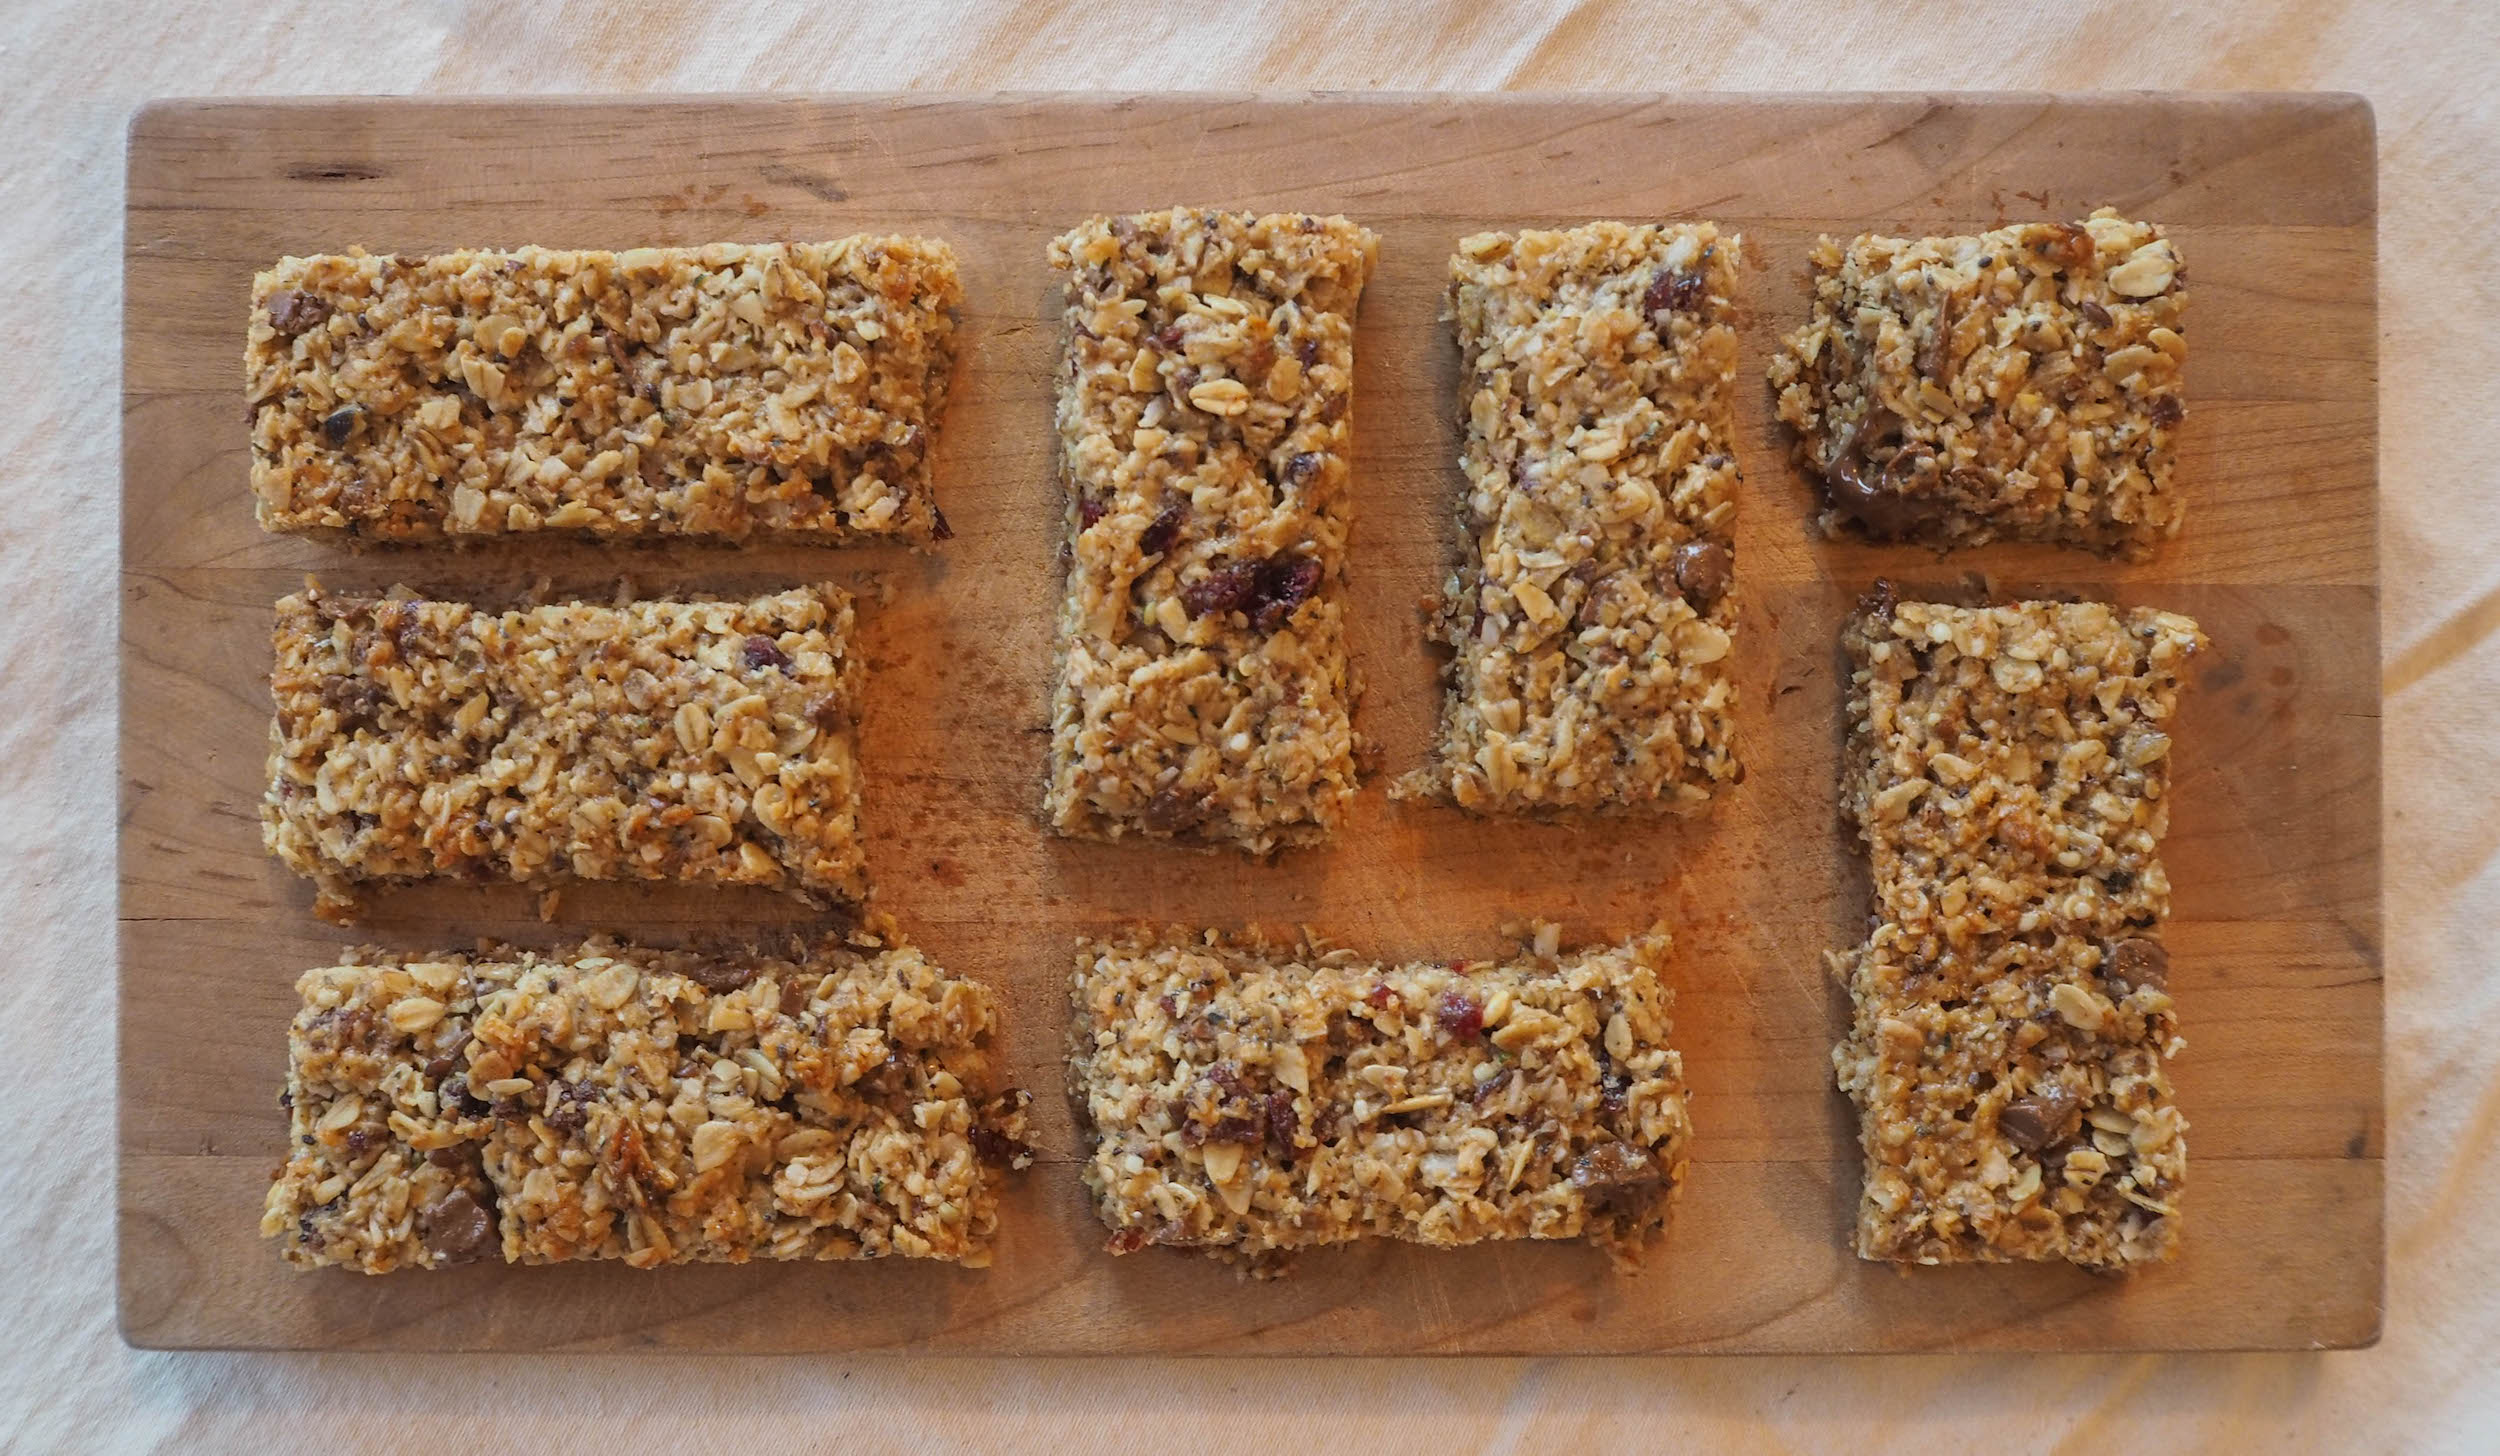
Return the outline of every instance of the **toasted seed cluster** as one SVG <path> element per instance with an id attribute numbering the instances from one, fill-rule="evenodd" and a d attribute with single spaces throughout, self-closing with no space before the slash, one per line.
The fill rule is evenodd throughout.
<path id="1" fill-rule="evenodd" d="M 1070 1084 L 1090 1133 L 1083 1173 L 1118 1254 L 1153 1245 L 1203 1249 L 1272 1273 L 1293 1250 L 1380 1236 L 1445 1247 L 1493 1239 L 1588 1239 L 1629 1265 L 1661 1229 L 1685 1172 L 1689 1124 L 1680 1056 L 1669 1046 L 1671 995 L 1660 977 L 1669 942 L 1661 931 L 1616 946 L 1561 953 L 1549 926 L 1511 962 L 1378 965 L 1341 950 L 1228 944 L 1211 933 L 1187 940 L 1140 938 L 1081 946 L 1074 984 Z"/>
<path id="2" fill-rule="evenodd" d="M 1066 354 L 1057 412 L 1070 553 L 1044 817 L 1058 834 L 1102 840 L 1136 834 L 1265 851 L 1326 836 L 1355 788 L 1351 679 L 1339 596 L 1351 506 L 1349 462 L 1355 308 L 1377 253 L 1374 235 L 1343 218 L 1176 210 L 1096 219 L 1052 242 L 1048 257 L 1066 277 Z"/>
<path id="3" fill-rule="evenodd" d="M 328 595 L 315 587 L 277 603 L 271 780 L 262 815 L 267 848 L 320 887 L 319 913 L 351 918 L 359 883 L 450 875 L 547 885 L 567 879 L 691 881 L 772 886 L 817 899 L 857 902 L 867 895 L 852 719 L 856 682 L 850 598 L 826 585 L 743 601 L 638 601 L 620 607 L 569 603 L 498 612 L 445 601 Z"/>
<path id="4" fill-rule="evenodd" d="M 954 313 L 962 298 L 953 253 L 942 241 L 865 235 L 828 243 L 642 248 L 619 253 L 533 248 L 411 257 L 347 254 L 286 258 L 256 278 L 245 360 L 252 423 L 253 487 L 264 527 L 389 542 L 561 530 L 607 539 L 654 537 L 932 540 L 945 534 L 930 488 L 929 450 L 951 374 Z"/>
<path id="5" fill-rule="evenodd" d="M 788 956 L 654 951 L 595 941 L 555 953 L 497 950 L 406 959 L 377 958 L 307 971 L 290 1039 L 290 1156 L 270 1188 L 261 1227 L 293 1263 L 380 1273 L 490 1259 L 522 1264 L 610 1258 L 645 1268 L 666 1263 L 905 1256 L 986 1265 L 996 1218 L 996 1165 L 1023 1162 L 1024 1095 L 998 1086 L 988 1042 L 999 1012 L 988 987 L 940 971 L 883 924 Z"/>
<path id="6" fill-rule="evenodd" d="M 1732 744 L 1736 694 L 1729 663 L 1736 623 L 1732 532 L 1739 475 L 1733 452 L 1731 392 L 1737 346 L 1730 301 L 1740 240 L 1708 223 L 1633 226 L 1602 221 L 1564 232 L 1483 233 L 1464 239 L 1451 262 L 1451 311 L 1459 341 L 1466 434 L 1458 518 L 1466 553 L 1439 600 L 1432 634 L 1453 648 L 1447 699 L 1432 764 L 1400 781 L 1399 794 L 1440 797 L 1477 812 L 1698 806 L 1741 773 Z"/>
<path id="7" fill-rule="evenodd" d="M 2053 542 L 2139 559 L 2178 531 L 2184 508 L 2174 477 L 2177 429 L 2182 419 L 2186 277 L 2175 242 L 2157 225 L 2127 220 L 2105 207 L 2079 223 L 2026 223 L 1975 235 L 1904 239 L 1875 235 L 1816 245 L 1813 312 L 1768 366 L 1780 417 L 1797 432 L 1797 461 L 1824 489 L 1820 528 L 1956 548 L 2001 539 Z"/>
<path id="8" fill-rule="evenodd" d="M 2156 850 L 2167 825 L 2168 734 L 2183 667 L 2206 643 L 2195 623 L 2176 614 L 2083 602 L 1960 607 L 1877 598 L 1848 623 L 1843 642 L 1853 667 L 1841 803 L 1870 855 L 1876 923 L 1865 945 L 1830 958 L 1854 1005 L 1849 1033 L 1833 1053 L 1839 1083 L 1861 1110 L 1866 1182 L 1855 1241 L 1862 1257 L 1918 1263 L 2059 1259 L 2110 1271 L 2169 1257 L 2177 1239 L 2186 1127 L 2163 1063 L 2181 1049 L 2159 930 L 2170 889 Z"/>

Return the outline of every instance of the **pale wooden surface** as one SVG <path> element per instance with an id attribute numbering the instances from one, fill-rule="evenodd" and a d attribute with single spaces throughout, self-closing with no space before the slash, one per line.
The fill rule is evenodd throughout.
<path id="1" fill-rule="evenodd" d="M 2313 1347 L 2375 1338 L 2382 1269 L 2373 182 L 2369 112 L 2347 99 L 1474 98 L 172 105 L 132 126 L 125 338 L 121 1323 L 141 1345 L 357 1348 L 1328 1352 Z M 312 922 L 309 890 L 258 853 L 268 603 L 310 569 L 329 582 L 492 596 L 544 574 L 559 587 L 740 590 L 817 577 L 891 585 L 891 604 L 867 616 L 871 857 L 885 904 L 937 958 L 1007 990 L 1011 1062 L 1037 1096 L 1044 1159 L 1009 1198 L 997 1268 L 978 1275 L 901 1264 L 674 1270 L 484 1268 L 378 1280 L 289 1271 L 253 1229 L 283 1129 L 276 1103 L 293 973 L 359 938 L 420 947 L 490 932 L 541 941 L 595 927 L 651 936 L 796 916 L 772 898 L 572 891 L 559 927 L 537 925 L 522 894 L 431 888 L 385 897 L 361 937 Z M 1598 216 L 1709 215 L 1749 237 L 1747 371 L 1802 308 L 1803 246 L 1818 230 L 1959 228 L 2105 202 L 2172 224 L 2193 278 L 2185 535 L 2141 568 L 2023 547 L 1960 557 L 1816 543 L 1759 387 L 1741 392 L 1746 784 L 1709 820 L 1593 831 L 1493 825 L 1386 803 L 1378 785 L 1420 756 L 1437 695 L 1413 606 L 1444 566 L 1454 360 L 1436 309 L 1449 243 L 1473 227 Z M 1978 569 L 2002 592 L 2042 585 L 2190 611 L 2218 644 L 2178 732 L 2171 945 L 2190 1052 L 2176 1070 L 2191 1133 L 2190 1221 L 2179 1263 L 2124 1284 L 2057 1268 L 1888 1272 L 1843 1251 L 1857 1159 L 1825 1056 L 1842 1014 L 1819 957 L 1859 931 L 1864 877 L 1832 823 L 1835 625 L 1873 575 L 1948 587 Z M 237 354 L 250 272 L 284 251 L 823 237 L 874 227 L 945 235 L 966 265 L 965 363 L 939 448 L 940 493 L 958 538 L 929 560 L 880 551 L 614 552 L 558 542 L 360 557 L 258 534 L 249 517 Z M 1184 201 L 1347 211 L 1384 235 L 1359 337 L 1355 655 L 1370 685 L 1357 719 L 1383 756 L 1340 846 L 1275 863 L 1046 841 L 1035 827 L 1058 521 L 1047 440 L 1056 310 L 1040 243 L 1082 212 Z M 1593 936 L 1666 915 L 1679 929 L 1678 1032 L 1696 1094 L 1695 1168 L 1670 1239 L 1644 1275 L 1617 1281 L 1581 1247 L 1330 1252 L 1269 1285 L 1181 1256 L 1107 1258 L 1074 1176 L 1057 1060 L 1069 939 L 1115 919 L 1302 922 L 1382 955 L 1488 953 L 1502 918 L 1537 912 Z"/>

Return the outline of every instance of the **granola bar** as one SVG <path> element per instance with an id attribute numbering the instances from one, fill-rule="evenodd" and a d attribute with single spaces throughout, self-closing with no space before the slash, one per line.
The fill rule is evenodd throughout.
<path id="1" fill-rule="evenodd" d="M 929 449 L 951 373 L 953 314 L 962 297 L 952 250 L 941 241 L 864 235 L 834 242 L 592 251 L 465 251 L 423 258 L 350 253 L 285 259 L 255 279 L 246 357 L 258 518 L 266 529 L 398 542 L 550 530 L 620 538 L 942 539 L 947 533 L 931 493 Z"/>
<path id="2" fill-rule="evenodd" d="M 1811 314 L 1768 367 L 1781 418 L 1797 432 L 1796 459 L 1823 488 L 1822 530 L 1956 547 L 2007 539 L 2060 543 L 2138 559 L 2178 531 L 2184 507 L 2174 477 L 2176 432 L 2183 412 L 2185 273 L 2175 244 L 2158 225 L 2127 220 L 2105 207 L 2078 224 L 2033 222 L 1966 237 L 1821 239 L 1811 257 L 1816 277 Z"/>
<path id="3" fill-rule="evenodd" d="M 1550 926 L 1515 961 L 1372 965 L 1341 949 L 1277 952 L 1207 936 L 1184 942 L 1137 939 L 1082 947 L 1075 978 L 1070 1083 L 1091 1130 L 1083 1173 L 1118 1254 L 1153 1245 L 1200 1248 L 1271 1273 L 1293 1249 L 1385 1236 L 1444 1248 L 1491 1239 L 1589 1239 L 1628 1265 L 1663 1227 L 1685 1170 L 1689 1125 L 1680 1057 L 1669 1045 L 1671 994 L 1659 976 L 1669 941 L 1658 931 L 1617 946 L 1561 954 Z"/>
<path id="4" fill-rule="evenodd" d="M 1070 551 L 1045 819 L 1061 835 L 1109 840 L 1133 833 L 1265 851 L 1326 836 L 1355 787 L 1352 696 L 1339 590 L 1350 514 L 1350 418 L 1355 308 L 1377 252 L 1375 236 L 1343 218 L 1180 210 L 1092 220 L 1050 244 L 1050 261 L 1066 275 L 1067 352 L 1058 415 Z"/>
<path id="5" fill-rule="evenodd" d="M 1869 850 L 1877 921 L 1864 947 L 1831 958 L 1854 1003 L 1850 1031 L 1833 1054 L 1838 1081 L 1860 1110 L 1866 1180 L 1855 1243 L 1863 1258 L 1923 1263 L 2058 1259 L 2114 1271 L 2168 1257 L 2176 1243 L 2187 1125 L 2174 1103 L 2163 1060 L 2182 1050 L 2159 932 L 2170 890 L 2156 851 L 2167 822 L 2167 722 L 2185 662 L 2205 644 L 2196 623 L 2175 614 L 2082 602 L 1959 607 L 1878 598 L 1843 633 L 1854 668 L 1841 804 Z"/>
<path id="6" fill-rule="evenodd" d="M 1433 763 L 1399 781 L 1398 795 L 1441 797 L 1478 812 L 1697 806 L 1742 775 L 1731 743 L 1736 696 L 1728 660 L 1736 624 L 1732 529 L 1738 485 L 1730 402 L 1737 343 L 1730 301 L 1740 240 L 1708 223 L 1636 226 L 1601 221 L 1565 232 L 1484 233 L 1465 238 L 1451 262 L 1451 301 L 1462 360 L 1467 420 L 1458 515 L 1466 556 L 1442 592 L 1431 634 L 1455 649 Z"/>
<path id="7" fill-rule="evenodd" d="M 2108 938 L 2156 924 L 2168 913 L 2170 887 L 2157 850 L 2167 826 L 2168 733 L 2185 666 L 2206 642 L 2194 621 L 2174 614 L 2085 602 L 1969 607 L 1879 600 L 1844 628 L 1844 647 L 1853 665 L 1841 802 L 1869 854 L 1879 916 L 1923 937 L 1962 946 L 1985 934 L 2025 934 L 2048 922 Z"/>
<path id="8" fill-rule="evenodd" d="M 598 940 L 554 953 L 510 950 L 356 962 L 307 971 L 290 1037 L 290 1156 L 271 1184 L 261 1227 L 292 1263 L 381 1273 L 496 1258 L 523 1264 L 614 1258 L 641 1269 L 667 1263 L 909 1256 L 986 1267 L 996 1214 L 996 1164 L 1023 1165 L 1024 1093 L 997 1087 L 989 1041 L 999 1010 L 988 987 L 941 971 L 882 924 L 788 956 L 651 951 Z"/>
<path id="9" fill-rule="evenodd" d="M 290 868 L 316 881 L 325 918 L 352 917 L 359 883 L 449 875 L 546 885 L 561 880 L 681 880 L 777 887 L 816 901 L 859 902 L 868 892 L 858 821 L 859 775 L 851 725 L 857 668 L 849 647 L 853 606 L 838 587 L 814 586 L 747 601 L 643 601 L 617 607 L 569 603 L 497 612 L 452 602 L 328 595 L 315 586 L 277 603 L 271 781 L 262 812 L 266 846 Z"/>

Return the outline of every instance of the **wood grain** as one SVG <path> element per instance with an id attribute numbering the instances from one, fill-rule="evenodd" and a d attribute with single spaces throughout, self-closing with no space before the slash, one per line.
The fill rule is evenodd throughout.
<path id="1" fill-rule="evenodd" d="M 2338 97 L 1064 98 L 159 104 L 131 126 L 125 320 L 120 1171 L 122 1330 L 144 1346 L 1084 1352 L 1801 1351 L 2355 1346 L 2377 1337 L 2383 1264 L 2373 125 L 2365 103 Z M 277 1103 L 294 974 L 359 939 L 422 949 L 492 933 L 543 945 L 599 927 L 662 940 L 807 917 L 770 896 L 584 887 L 544 926 L 521 891 L 426 887 L 385 896 L 362 935 L 312 921 L 309 889 L 259 852 L 270 602 L 315 569 L 326 582 L 495 599 L 543 577 L 560 589 L 760 589 L 817 578 L 891 590 L 866 618 L 868 831 L 883 903 L 944 963 L 1003 987 L 1015 1074 L 1037 1092 L 1042 1161 L 1009 1196 L 997 1267 L 472 1268 L 375 1280 L 288 1270 L 254 1228 L 284 1129 Z M 2159 560 L 2134 568 L 2034 547 L 1955 556 L 1818 542 L 1759 385 L 1741 391 L 1744 786 L 1704 820 L 1595 828 L 1485 823 L 1387 801 L 1379 786 L 1422 756 L 1438 697 L 1416 610 L 1450 553 L 1455 353 L 1437 316 L 1449 247 L 1478 226 L 1704 214 L 1748 236 L 1746 373 L 1804 308 L 1804 248 L 1817 232 L 1958 230 L 2104 203 L 2170 224 L 2193 271 L 2185 534 Z M 1826 1056 L 1844 1015 L 1820 955 L 1860 933 L 1867 887 L 1835 824 L 1837 622 L 1874 576 L 1960 591 L 1975 572 L 1994 590 L 2086 592 L 2192 612 L 2217 642 L 2176 732 L 2174 981 L 2190 1045 L 2176 1078 L 2195 1131 L 2180 1260 L 2123 1283 L 2056 1267 L 1893 1273 L 1845 1252 L 1857 1158 Z M 965 361 L 939 448 L 939 491 L 958 538 L 928 559 L 888 550 L 607 550 L 557 540 L 361 556 L 257 532 L 250 513 L 238 359 L 250 274 L 284 252 L 825 238 L 871 228 L 947 236 L 965 264 Z M 1059 519 L 1048 440 L 1056 306 L 1042 243 L 1084 213 L 1178 202 L 1346 211 L 1385 239 L 1360 326 L 1353 652 L 1368 685 L 1357 720 L 1382 757 L 1339 845 L 1274 862 L 1049 841 L 1037 828 Z M 1695 1166 L 1671 1238 L 1644 1274 L 1620 1280 L 1580 1246 L 1327 1252 L 1264 1285 L 1184 1256 L 1107 1257 L 1078 1185 L 1058 1060 L 1071 939 L 1123 920 L 1300 923 L 1383 956 L 1489 954 L 1503 919 L 1532 913 L 1593 937 L 1667 918 L 1678 928 L 1678 1032 L 1695 1092 Z"/>

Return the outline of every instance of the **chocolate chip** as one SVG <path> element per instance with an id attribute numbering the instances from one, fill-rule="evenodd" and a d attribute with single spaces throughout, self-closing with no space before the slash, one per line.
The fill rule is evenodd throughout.
<path id="1" fill-rule="evenodd" d="M 2053 1086 L 2008 1103 L 1999 1113 L 1998 1126 L 2007 1138 L 2026 1151 L 2038 1152 L 2059 1141 L 2073 1130 L 2080 1101 L 2074 1091 L 2058 1086 Z"/>
<path id="2" fill-rule="evenodd" d="M 1343 394 L 1333 394 L 1325 398 L 1315 414 L 1321 423 L 1334 424 L 1343 417 L 1346 411 L 1348 402 L 1347 396 Z"/>
<path id="3" fill-rule="evenodd" d="M 1933 456 L 1922 447 L 1901 447 L 1876 477 L 1869 479 L 1869 447 L 1897 439 L 1901 421 L 1882 407 L 1871 407 L 1852 429 L 1823 473 L 1827 500 L 1845 518 L 1855 521 L 1871 538 L 1882 540 L 1900 537 L 1926 516 L 1922 504 L 1901 493 L 1910 467 Z M 1904 466 L 1903 456 L 1913 456 Z"/>
<path id="4" fill-rule="evenodd" d="M 420 1212 L 419 1220 L 423 1241 L 442 1263 L 465 1263 L 484 1257 L 497 1239 L 492 1217 L 467 1189 L 457 1189 L 425 1206 Z"/>
<path id="5" fill-rule="evenodd" d="M 2150 417 L 2156 425 L 2164 427 L 2176 426 L 2184 417 L 2184 407 L 2176 395 L 2163 395 L 2156 399 L 2150 409 Z"/>
<path id="6" fill-rule="evenodd" d="M 266 304 L 267 316 L 272 327 L 282 336 L 293 337 L 304 333 L 324 323 L 332 314 L 333 308 L 327 301 L 299 290 L 287 289 L 272 294 Z"/>
<path id="7" fill-rule="evenodd" d="M 1168 552 L 1177 541 L 1183 524 L 1187 518 L 1188 506 L 1185 501 L 1175 501 L 1166 505 L 1139 536 L 1139 550 L 1145 554 L 1158 555 Z"/>
<path id="8" fill-rule="evenodd" d="M 1654 277 L 1643 296 L 1643 311 L 1654 323 L 1659 322 L 1659 315 L 1675 312 L 1695 312 L 1707 296 L 1707 283 L 1703 276 L 1696 273 L 1662 271 Z"/>
<path id="9" fill-rule="evenodd" d="M 1208 810 L 1204 796 L 1174 788 L 1162 789 L 1149 798 L 1140 812 L 1141 823 L 1151 832 L 1173 835 L 1187 833 L 1203 821 Z"/>
<path id="10" fill-rule="evenodd" d="M 326 441 L 333 447 L 344 446 L 354 432 L 357 422 L 364 412 L 361 406 L 349 405 L 331 413 L 323 419 L 321 428 Z"/>
<path id="11" fill-rule="evenodd" d="M 759 968 L 753 962 L 726 962 L 696 959 L 679 968 L 682 974 L 716 994 L 737 990 L 747 985 L 755 979 Z"/>
<path id="12" fill-rule="evenodd" d="M 549 1099 L 542 1117 L 549 1127 L 564 1133 L 577 1133 L 585 1126 L 588 1114 L 586 1104 L 596 1098 L 590 1089 L 582 1084 L 559 1081 L 551 1085 Z"/>
<path id="13" fill-rule="evenodd" d="M 1682 596 L 1698 612 L 1706 612 L 1727 590 L 1732 574 L 1732 558 L 1726 547 L 1715 541 L 1696 539 L 1679 544 L 1672 554 L 1674 577 Z"/>
<path id="14" fill-rule="evenodd" d="M 954 533 L 942 510 L 938 510 L 933 507 L 933 520 L 932 539 L 938 541 L 953 540 Z"/>
<path id="15" fill-rule="evenodd" d="M 493 1116 L 499 1121 L 519 1123 L 527 1122 L 529 1118 L 529 1108 L 517 1097 L 495 1098 L 490 1105 Z"/>
<path id="16" fill-rule="evenodd" d="M 805 709 L 808 720 L 823 732 L 832 733 L 840 730 L 847 721 L 847 713 L 843 702 L 838 694 L 828 693 L 814 698 Z"/>
<path id="17" fill-rule="evenodd" d="M 976 1123 L 970 1128 L 968 1136 L 978 1159 L 983 1162 L 1000 1166 L 1016 1166 L 1019 1159 L 1028 1159 L 1031 1153 L 1029 1145 L 1010 1137 L 998 1130 L 985 1124 Z"/>
<path id="18" fill-rule="evenodd" d="M 1629 1093 L 1632 1083 L 1630 1077 L 1619 1069 L 1610 1066 L 1601 1078 L 1601 1103 L 1609 1113 L 1620 1113 L 1627 1107 Z"/>
<path id="19" fill-rule="evenodd" d="M 388 695 L 379 684 L 368 678 L 338 674 L 326 674 L 321 681 L 320 702 L 334 712 L 343 726 L 351 730 L 360 726 L 371 726 Z"/>
<path id="20" fill-rule="evenodd" d="M 1595 1146 L 1576 1160 L 1570 1176 L 1573 1186 L 1582 1193 L 1593 1208 L 1632 1211 L 1652 1201 L 1664 1183 L 1664 1174 L 1648 1150 L 1616 1141 Z"/>
<path id="21" fill-rule="evenodd" d="M 2108 328 L 2113 322 L 2113 317 L 2105 307 L 2096 301 L 2086 299 L 2079 304 L 2079 311 L 2094 327 Z"/>
<path id="22" fill-rule="evenodd" d="M 768 667 L 776 668 L 788 673 L 793 664 L 790 658 L 772 638 L 760 635 L 751 635 L 743 643 L 742 656 L 745 666 L 753 671 Z"/>
<path id="23" fill-rule="evenodd" d="M 429 1060 L 424 1067 L 424 1073 L 428 1080 L 439 1084 L 449 1075 L 456 1065 L 455 1059 L 449 1056 L 441 1056 Z"/>
<path id="24" fill-rule="evenodd" d="M 472 1166 L 476 1163 L 476 1151 L 465 1143 L 433 1149 L 426 1154 L 426 1162 L 438 1168 L 455 1169 Z"/>
<path id="25" fill-rule="evenodd" d="M 1442 1030 L 1453 1038 L 1466 1039 L 1479 1035 L 1483 1028 L 1483 1006 L 1471 996 L 1461 991 L 1452 990 L 1443 992 L 1435 1005 L 1435 1020 Z"/>
<path id="26" fill-rule="evenodd" d="M 2104 964 L 2104 974 L 2112 979 L 2124 982 L 2130 988 L 2145 987 L 2166 988 L 2169 959 L 2165 948 L 2157 941 L 2147 938 L 2128 938 L 2109 947 Z"/>
<path id="27" fill-rule="evenodd" d="M 1304 452 L 1293 455 L 1287 462 L 1282 477 L 1286 484 L 1297 489 L 1301 488 L 1317 475 L 1324 462 L 1324 457 L 1316 452 Z"/>
<path id="28" fill-rule="evenodd" d="M 1316 361 L 1319 349 L 1319 342 L 1315 336 L 1306 335 L 1296 342 L 1294 352 L 1296 358 L 1306 369 Z"/>

